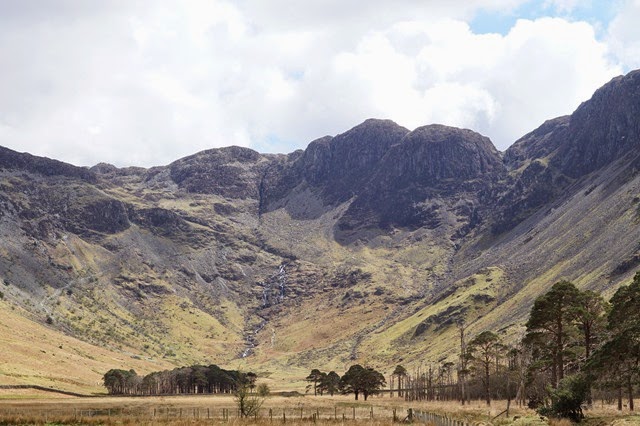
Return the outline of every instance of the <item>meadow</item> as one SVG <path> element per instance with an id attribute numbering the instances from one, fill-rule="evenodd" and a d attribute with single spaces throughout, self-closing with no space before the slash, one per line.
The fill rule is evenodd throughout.
<path id="1" fill-rule="evenodd" d="M 56 425 L 60 424 L 81 425 L 205 425 L 222 423 L 235 424 L 287 424 L 296 425 L 319 424 L 387 425 L 397 421 L 406 420 L 408 408 L 416 412 L 433 413 L 450 419 L 449 426 L 464 425 L 502 425 L 533 426 L 549 424 L 556 426 L 570 426 L 569 421 L 543 420 L 529 408 L 511 406 L 508 419 L 503 412 L 506 407 L 506 401 L 494 401 L 489 409 L 482 401 L 475 401 L 463 407 L 454 402 L 407 402 L 401 398 L 384 395 L 372 397 L 367 401 L 355 401 L 352 396 L 290 396 L 275 395 L 266 398 L 258 417 L 247 419 L 239 419 L 233 396 L 225 395 L 137 397 L 114 397 L 102 396 L 82 398 L 49 394 L 31 390 L 2 390 L 0 394 L 0 425 L 28 424 L 33 425 Z M 630 416 L 628 412 L 617 412 L 613 406 L 597 404 L 587 414 L 584 424 L 591 426 L 613 425 L 618 426 L 640 424 L 640 416 Z M 414 423 L 439 424 L 414 417 Z"/>

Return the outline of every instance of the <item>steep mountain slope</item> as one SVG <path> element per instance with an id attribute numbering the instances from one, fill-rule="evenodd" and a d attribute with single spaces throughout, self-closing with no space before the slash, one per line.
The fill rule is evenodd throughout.
<path id="1" fill-rule="evenodd" d="M 579 286 L 611 293 L 640 266 L 640 71 L 608 82 L 570 116 L 552 119 L 514 143 L 503 155 L 485 137 L 471 131 L 432 124 L 410 131 L 387 120 L 369 120 L 340 135 L 314 140 L 306 150 L 284 155 L 265 155 L 246 148 L 233 147 L 204 151 L 161 167 L 119 169 L 104 163 L 87 169 L 0 148 L 0 274 L 5 305 L 27 310 L 35 319 L 104 350 L 167 363 L 216 363 L 296 375 L 314 367 L 342 369 L 353 360 L 385 368 L 401 361 L 408 366 L 455 355 L 455 322 L 465 320 L 470 335 L 489 329 L 517 337 L 533 300 L 560 278 L 574 280 Z"/>

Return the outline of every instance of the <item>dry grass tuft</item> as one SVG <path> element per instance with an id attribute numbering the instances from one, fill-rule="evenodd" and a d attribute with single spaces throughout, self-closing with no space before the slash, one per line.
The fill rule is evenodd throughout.
<path id="1" fill-rule="evenodd" d="M 574 424 L 573 422 L 567 419 L 554 419 L 552 418 L 548 420 L 548 424 L 551 426 L 573 426 Z"/>

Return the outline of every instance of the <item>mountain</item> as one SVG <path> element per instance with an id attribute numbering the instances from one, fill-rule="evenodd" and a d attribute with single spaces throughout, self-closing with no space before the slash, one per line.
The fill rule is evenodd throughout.
<path id="1" fill-rule="evenodd" d="M 408 366 L 451 358 L 456 354 L 455 323 L 464 319 L 470 336 L 490 328 L 512 340 L 520 336 L 533 300 L 561 278 L 608 295 L 630 279 L 640 262 L 640 73 L 636 70 L 605 85 L 571 115 L 547 121 L 500 153 L 486 137 L 470 130 L 430 124 L 410 131 L 388 120 L 369 120 L 340 135 L 317 139 L 301 150 L 285 155 L 260 154 L 248 148 L 232 147 L 204 151 L 166 165 L 147 169 L 100 164 L 87 169 L 0 148 L 0 272 L 3 309 L 32 328 L 34 320 L 48 335 L 61 332 L 119 360 L 105 366 L 126 367 L 125 353 L 148 371 L 158 366 L 206 363 L 254 368 L 277 377 L 302 378 L 312 367 L 341 370 L 355 360 L 383 369 L 401 362 Z M 13 382 L 43 381 L 34 372 L 34 356 L 7 358 L 0 357 Z M 90 369 L 78 370 L 75 387 L 94 388 L 101 375 L 94 363 Z M 14 347 L 26 337 L 15 336 Z"/>

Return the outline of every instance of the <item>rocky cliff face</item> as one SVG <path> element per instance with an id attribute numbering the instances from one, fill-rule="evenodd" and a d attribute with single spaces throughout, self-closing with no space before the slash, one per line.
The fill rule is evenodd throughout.
<path id="1" fill-rule="evenodd" d="M 566 175 L 574 178 L 583 176 L 605 166 L 627 154 L 635 155 L 640 145 L 640 122 L 638 118 L 640 114 L 640 71 L 633 71 L 626 75 L 614 79 L 609 83 L 596 91 L 591 100 L 582 104 L 572 115 L 569 124 L 567 141 L 560 146 L 557 153 L 551 161 L 551 165 L 557 167 Z"/>
<path id="2" fill-rule="evenodd" d="M 381 160 L 393 145 L 398 144 L 409 131 L 389 120 L 378 120 L 370 119 L 348 131 L 334 137 L 325 137 L 311 142 L 303 153 L 290 155 L 286 163 L 273 165 L 270 171 L 270 179 L 265 180 L 263 187 L 264 199 L 262 203 L 265 211 L 276 209 L 288 203 L 287 199 L 293 192 L 308 189 L 320 199 L 324 205 L 334 206 L 349 200 L 360 192 L 378 168 Z"/>
<path id="3" fill-rule="evenodd" d="M 475 132 L 437 125 L 432 125 L 419 128 L 405 135 L 401 142 L 391 147 L 382 159 L 378 168 L 368 181 L 366 187 L 357 197 L 338 223 L 336 236 L 339 241 L 349 241 L 358 237 L 357 229 L 372 228 L 388 230 L 394 227 L 416 229 L 421 227 L 436 228 L 449 222 L 451 217 L 455 217 L 455 223 L 451 224 L 450 234 L 467 232 L 480 221 L 479 211 L 480 199 L 505 171 L 500 155 L 490 141 Z"/>
<path id="4" fill-rule="evenodd" d="M 93 173 L 85 168 L 78 167 L 55 160 L 42 157 L 38 157 L 27 153 L 20 153 L 0 146 L 0 167 L 6 170 L 12 170 L 29 172 L 44 176 L 62 176 L 72 178 L 77 178 L 89 182 L 95 182 L 96 180 Z"/>
<path id="5" fill-rule="evenodd" d="M 382 159 L 392 146 L 399 143 L 408 132 L 408 130 L 388 120 L 368 120 L 363 123 L 344 133 L 333 138 L 325 138 L 311 143 L 299 161 L 299 167 L 306 182 L 311 186 L 321 188 L 323 195 L 329 203 L 338 203 L 346 201 L 359 192 L 372 174 L 379 166 Z"/>
<path id="6" fill-rule="evenodd" d="M 559 278 L 571 279 L 588 288 L 612 289 L 629 277 L 638 263 L 640 171 L 640 72 L 633 72 L 602 87 L 572 115 L 549 120 L 501 154 L 487 138 L 472 131 L 432 124 L 410 131 L 388 120 L 369 120 L 340 135 L 313 140 L 306 149 L 286 155 L 263 155 L 247 148 L 233 147 L 204 151 L 160 167 L 119 169 L 103 163 L 89 170 L 0 148 L 0 277 L 11 285 L 6 298 L 40 316 L 54 316 L 59 327 L 90 341 L 129 345 L 154 356 L 177 356 L 176 361 L 228 361 L 244 353 L 262 362 L 340 363 L 359 358 L 393 364 L 400 350 L 415 360 L 432 350 L 430 340 L 447 341 L 447 332 L 457 315 L 480 328 L 513 330 L 523 318 L 533 298 Z M 327 328 L 313 319 L 329 315 L 342 325 Z M 190 338 L 181 329 L 188 325 L 196 330 Z M 426 337 L 435 329 L 438 337 Z"/>
<path id="7" fill-rule="evenodd" d="M 583 103 L 571 116 L 561 117 L 545 122 L 542 126 L 515 142 L 505 153 L 505 164 L 511 170 L 512 182 L 506 195 L 497 202 L 503 206 L 497 215 L 494 227 L 495 232 L 503 232 L 520 222 L 534 211 L 558 198 L 577 180 L 618 161 L 629 161 L 636 157 L 640 142 L 640 124 L 638 118 L 640 111 L 640 71 L 634 71 L 625 76 L 618 77 L 596 91 L 591 99 Z"/>
<path id="8" fill-rule="evenodd" d="M 214 194 L 230 198 L 248 198 L 257 199 L 259 195 L 259 182 L 266 166 L 269 162 L 269 157 L 247 148 L 237 147 L 228 147 L 219 149 L 207 150 L 179 160 L 168 166 L 171 180 L 177 184 L 179 188 L 191 193 Z"/>

